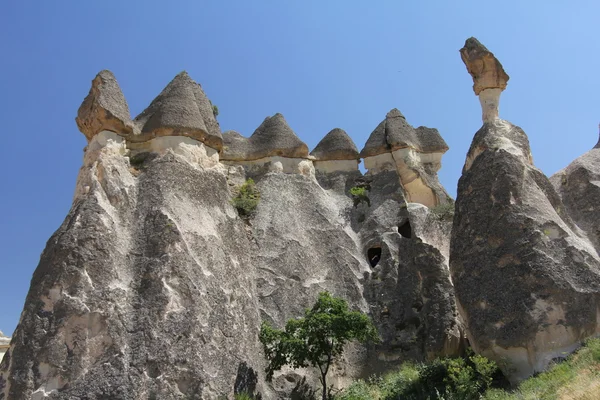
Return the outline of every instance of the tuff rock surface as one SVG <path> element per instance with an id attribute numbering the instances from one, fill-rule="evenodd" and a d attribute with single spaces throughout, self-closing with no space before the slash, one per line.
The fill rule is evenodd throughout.
<path id="1" fill-rule="evenodd" d="M 596 249 L 600 249 L 600 146 L 597 145 L 589 151 L 572 162 L 569 166 L 553 175 L 550 179 L 556 190 L 561 198 L 567 213 L 582 230 L 586 232 Z"/>
<path id="2" fill-rule="evenodd" d="M 460 313 L 465 322 L 467 336 L 475 351 L 495 360 L 512 381 L 516 382 L 546 368 L 552 360 L 563 357 L 579 346 L 582 340 L 600 333 L 600 261 L 597 252 L 585 233 L 575 223 L 567 210 L 581 205 L 566 207 L 548 178 L 533 165 L 528 139 L 523 130 L 507 121 L 496 119 L 484 123 L 473 139 L 458 186 L 450 250 L 450 267 Z M 592 185 L 590 181 L 578 181 L 573 177 L 573 184 Z M 576 168 L 569 169 L 564 176 L 570 176 Z"/>
<path id="3" fill-rule="evenodd" d="M 329 380 L 339 388 L 355 379 L 394 367 L 406 359 L 421 360 L 442 354 L 459 354 L 463 339 L 448 268 L 449 222 L 434 215 L 426 206 L 410 203 L 396 168 L 373 171 L 364 176 L 357 170 L 315 170 L 307 148 L 278 114 L 266 120 L 253 136 L 237 147 L 226 132 L 223 153 L 246 157 L 240 160 L 221 160 L 210 139 L 189 134 L 201 126 L 193 107 L 185 124 L 172 124 L 168 113 L 198 101 L 186 76 L 176 78 L 136 122 L 163 136 L 143 135 L 133 139 L 105 129 L 93 136 L 87 146 L 71 210 L 61 227 L 49 240 L 34 275 L 22 317 L 0 371 L 0 399 L 215 399 L 243 391 L 261 395 L 263 399 L 295 398 L 316 384 L 315 371 L 283 369 L 268 384 L 264 379 L 264 360 L 258 340 L 259 324 L 265 319 L 278 326 L 301 314 L 324 289 L 344 298 L 355 308 L 371 314 L 384 340 L 379 345 L 349 346 L 342 360 L 333 367 Z M 241 219 L 230 202 L 236 187 L 252 176 L 262 196 L 253 218 Z M 366 187 L 371 203 L 355 205 L 347 191 L 354 186 Z M 262 165 L 253 165 L 257 157 L 266 157 Z"/>

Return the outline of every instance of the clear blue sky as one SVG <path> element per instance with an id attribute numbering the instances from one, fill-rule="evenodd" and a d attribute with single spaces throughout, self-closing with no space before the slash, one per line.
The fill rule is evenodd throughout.
<path id="1" fill-rule="evenodd" d="M 424 125 L 438 128 L 449 145 L 439 177 L 453 196 L 472 136 L 481 125 L 479 104 L 471 89 L 472 82 L 458 54 L 466 38 L 476 36 L 500 59 L 511 78 L 501 100 L 500 116 L 522 126 L 529 135 L 536 165 L 549 176 L 595 145 L 600 114 L 599 2 L 595 0 L 570 2 L 559 0 L 500 1 L 283 1 L 279 0 L 231 1 L 10 1 L 0 4 L 0 108 L 3 153 L 0 162 L 0 209 L 2 213 L 0 235 L 0 329 L 10 335 L 18 322 L 31 277 L 46 241 L 61 223 L 69 210 L 85 141 L 73 120 L 95 74 L 102 69 L 113 70 L 123 90 L 133 115 L 139 114 L 177 73 L 186 69 L 220 108 L 220 127 L 250 135 L 266 116 L 282 112 L 295 132 L 312 148 L 333 127 L 343 127 L 361 148 L 370 133 L 391 108 L 398 107 L 414 126 Z"/>

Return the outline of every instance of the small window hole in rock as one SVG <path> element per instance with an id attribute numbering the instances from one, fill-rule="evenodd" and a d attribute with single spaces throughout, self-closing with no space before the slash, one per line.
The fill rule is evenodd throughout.
<path id="1" fill-rule="evenodd" d="M 376 266 L 379 262 L 381 258 L 382 251 L 381 247 L 373 247 L 367 250 L 367 257 L 370 264 L 372 268 Z"/>
<path id="2" fill-rule="evenodd" d="M 407 238 L 412 238 L 412 230 L 409 219 L 407 221 L 402 224 L 401 223 L 398 227 L 398 231 L 401 236 Z"/>

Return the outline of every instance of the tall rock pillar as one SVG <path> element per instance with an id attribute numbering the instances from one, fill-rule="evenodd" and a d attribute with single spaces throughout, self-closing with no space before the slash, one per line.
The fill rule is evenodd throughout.
<path id="1" fill-rule="evenodd" d="M 509 77 L 504 70 L 502 66 L 492 53 L 475 38 L 472 37 L 466 40 L 464 47 L 460 51 L 461 57 L 474 81 L 473 89 L 475 93 L 479 97 L 482 109 L 482 116 L 483 122 L 490 122 L 499 118 L 499 101 L 502 91 L 506 88 Z"/>

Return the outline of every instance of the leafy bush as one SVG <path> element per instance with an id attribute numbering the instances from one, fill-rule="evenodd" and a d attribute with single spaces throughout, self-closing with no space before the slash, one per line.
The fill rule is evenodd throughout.
<path id="1" fill-rule="evenodd" d="M 354 207 L 357 207 L 361 202 L 365 202 L 369 207 L 370 205 L 370 200 L 367 193 L 367 189 L 365 187 L 359 186 L 355 186 L 350 189 L 349 192 L 353 199 L 354 203 Z"/>
<path id="2" fill-rule="evenodd" d="M 381 378 L 372 378 L 368 384 L 363 381 L 359 381 L 352 385 L 341 394 L 337 396 L 335 400 L 360 400 L 367 399 L 394 400 L 398 399 L 415 400 L 443 399 L 448 400 L 474 400 L 479 399 L 492 383 L 494 375 L 498 373 L 498 369 L 495 363 L 479 355 L 473 355 L 467 358 L 453 358 L 437 359 L 429 363 L 416 366 L 410 363 L 403 364 L 399 371 L 388 374 Z"/>
<path id="3" fill-rule="evenodd" d="M 231 204 L 237 209 L 240 216 L 245 217 L 250 217 L 254 212 L 259 202 L 260 198 L 260 193 L 256 187 L 253 179 L 248 179 L 244 184 L 239 187 L 237 195 L 231 200 Z"/>
<path id="4" fill-rule="evenodd" d="M 213 114 L 215 118 L 219 115 L 219 110 L 218 106 L 214 105 L 209 99 L 210 105 L 211 105 Z"/>
<path id="5" fill-rule="evenodd" d="M 234 400 L 253 400 L 253 397 L 250 395 L 244 392 L 233 395 L 235 396 L 234 397 Z"/>

